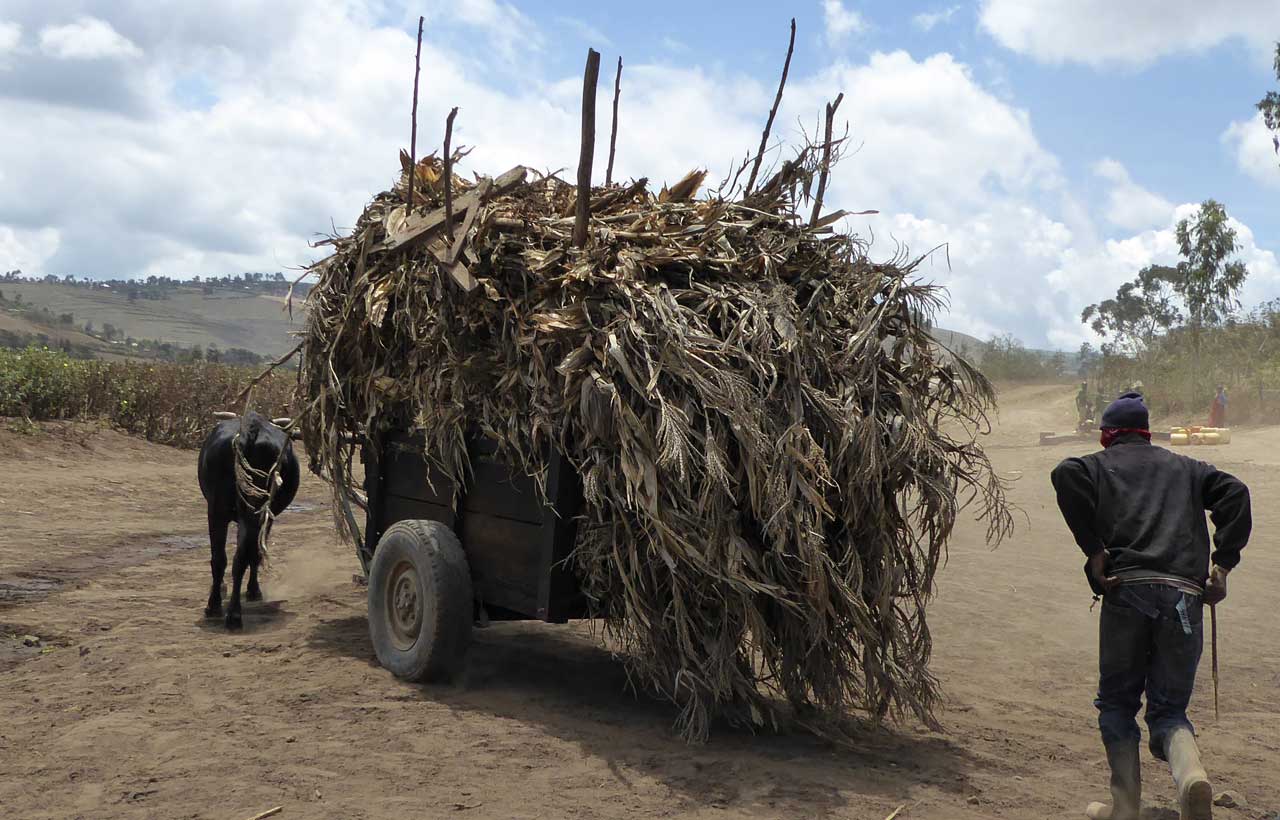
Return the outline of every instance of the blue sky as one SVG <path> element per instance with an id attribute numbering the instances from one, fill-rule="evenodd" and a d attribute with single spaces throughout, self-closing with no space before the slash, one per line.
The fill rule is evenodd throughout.
<path id="1" fill-rule="evenodd" d="M 369 197 L 389 184 L 406 138 L 416 14 L 427 14 L 421 113 L 423 145 L 438 142 L 444 111 L 459 105 L 458 138 L 475 146 L 471 169 L 493 173 L 520 162 L 544 169 L 575 166 L 582 59 L 589 44 L 603 52 L 602 93 L 606 95 L 618 53 L 625 58 L 618 171 L 662 181 L 703 165 L 716 177 L 754 145 L 776 85 L 792 13 L 798 22 L 796 53 L 771 156 L 780 156 L 837 92 L 847 94 L 841 109 L 861 150 L 835 170 L 832 204 L 882 213 L 848 222 L 846 229 L 877 238 L 871 254 L 889 257 L 900 242 L 919 252 L 946 242 L 951 265 L 937 257 L 922 270 L 951 291 L 951 309 L 940 323 L 981 337 L 1010 331 L 1031 345 L 1073 348 L 1091 336 L 1077 321 L 1082 306 L 1107 296 L 1145 264 L 1174 262 L 1173 225 L 1205 197 L 1220 199 L 1235 219 L 1252 276 L 1242 298 L 1248 304 L 1280 296 L 1280 167 L 1252 104 L 1276 83 L 1270 60 L 1280 32 L 1280 4 L 1270 0 L 1183 0 L 976 0 L 931 3 L 831 0 L 791 3 L 650 2 L 645 4 L 535 0 L 288 0 L 166 4 L 162 15 L 149 0 L 0 0 L 0 269 L 97 276 L 220 274 L 296 266 L 315 258 L 308 240 L 353 221 Z"/>

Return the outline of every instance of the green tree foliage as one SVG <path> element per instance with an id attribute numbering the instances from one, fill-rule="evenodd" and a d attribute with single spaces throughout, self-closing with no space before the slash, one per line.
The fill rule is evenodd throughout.
<path id="1" fill-rule="evenodd" d="M 1132 355 L 1140 355 L 1149 349 L 1158 337 L 1181 320 L 1181 316 L 1171 296 L 1168 285 L 1177 277 L 1177 270 L 1163 266 L 1149 266 L 1141 271 L 1136 279 L 1121 285 L 1114 297 L 1086 307 L 1080 319 L 1103 338 L 1112 340 L 1113 349 Z M 1083 364 L 1086 352 L 1082 347 L 1081 358 Z"/>
<path id="2" fill-rule="evenodd" d="M 1243 262 L 1231 259 L 1239 249 L 1236 230 L 1229 225 L 1227 213 L 1221 204 L 1211 199 L 1203 203 L 1195 219 L 1183 219 L 1177 224 L 1176 237 L 1184 261 L 1179 263 L 1170 282 L 1173 289 L 1184 301 L 1193 333 L 1205 327 L 1218 324 L 1239 306 L 1236 296 L 1249 273 Z"/>
<path id="3" fill-rule="evenodd" d="M 1273 145 L 1277 153 L 1280 154 L 1280 92 L 1270 91 L 1257 104 L 1257 108 L 1262 114 L 1266 127 L 1273 132 Z M 1278 82 L 1280 80 L 1280 42 L 1277 42 L 1274 67 Z"/>
<path id="4" fill-rule="evenodd" d="M 1026 349 L 1022 342 L 1010 334 L 994 336 L 984 344 L 981 359 L 981 369 L 988 378 L 996 381 L 1019 382 L 1052 382 L 1061 379 L 1066 357 L 1047 357 L 1037 352 Z"/>

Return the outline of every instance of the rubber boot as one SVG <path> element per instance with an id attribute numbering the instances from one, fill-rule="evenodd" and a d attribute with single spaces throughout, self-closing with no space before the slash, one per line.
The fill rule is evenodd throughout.
<path id="1" fill-rule="evenodd" d="M 1110 784 L 1112 796 L 1112 804 L 1096 802 L 1089 804 L 1085 815 L 1091 820 L 1139 820 L 1141 801 L 1141 791 L 1139 741 L 1135 739 L 1117 742 L 1106 746 L 1107 759 L 1111 772 Z"/>
<path id="2" fill-rule="evenodd" d="M 1194 734 L 1189 728 L 1183 727 L 1170 732 L 1165 741 L 1165 750 L 1178 791 L 1181 820 L 1212 820 L 1212 788 L 1202 764 Z"/>

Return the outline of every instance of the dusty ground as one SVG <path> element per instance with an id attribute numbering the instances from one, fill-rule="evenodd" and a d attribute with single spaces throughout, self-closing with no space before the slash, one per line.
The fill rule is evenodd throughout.
<path id="1" fill-rule="evenodd" d="M 1026 515 L 1014 539 L 993 553 L 970 522 L 957 535 L 933 610 L 937 670 L 951 696 L 944 735 L 905 729 L 871 735 L 859 751 L 838 751 L 803 737 L 755 737 L 724 729 L 703 747 L 688 747 L 671 736 L 669 707 L 625 694 L 622 669 L 579 626 L 501 625 L 477 633 L 466 685 L 447 689 L 403 685 L 375 665 L 366 632 L 363 590 L 351 582 L 356 559 L 334 539 L 324 486 L 305 480 L 295 509 L 278 526 L 264 604 L 246 610 L 246 631 L 231 636 L 201 617 L 208 575 L 203 515 L 194 476 L 194 455 L 74 424 L 30 435 L 0 428 L 0 816 L 25 818 L 205 818 L 241 820 L 281 804 L 284 818 L 488 817 L 499 818 L 798 817 L 885 818 L 902 804 L 901 818 L 1079 818 L 1084 802 L 1101 794 L 1106 775 L 1092 708 L 1097 616 L 1080 573 L 1081 561 L 1057 516 L 1046 474 L 1058 458 L 1089 446 L 1036 447 L 1036 432 L 1071 426 L 1071 388 L 1021 388 L 1009 391 L 990 448 Z M 1280 427 L 1239 432 L 1233 445 L 1198 452 L 1249 481 L 1255 496 L 1256 535 L 1222 609 L 1222 719 L 1214 721 L 1207 658 L 1193 709 L 1215 785 L 1244 794 L 1249 809 L 1219 810 L 1219 818 L 1266 818 L 1280 810 L 1280 646 L 1274 613 L 1280 561 L 1270 544 L 1280 490 Z M 1144 770 L 1152 817 L 1164 817 L 1173 791 L 1167 774 L 1149 759 Z M 26 634 L 40 637 L 40 646 L 22 646 Z"/>

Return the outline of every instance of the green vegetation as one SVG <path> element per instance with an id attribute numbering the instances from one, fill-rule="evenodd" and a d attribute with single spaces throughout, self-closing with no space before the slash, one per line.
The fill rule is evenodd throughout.
<path id="1" fill-rule="evenodd" d="M 1152 408 L 1176 421 L 1203 421 L 1218 385 L 1226 385 L 1231 391 L 1230 417 L 1234 422 L 1275 417 L 1280 413 L 1280 398 L 1274 388 L 1280 385 L 1280 299 L 1241 314 L 1237 296 L 1249 273 L 1244 263 L 1235 258 L 1239 250 L 1236 232 L 1229 224 L 1226 209 L 1214 200 L 1206 200 L 1194 217 L 1182 220 L 1175 231 L 1182 259 L 1174 267 L 1154 266 L 1141 270 L 1135 280 L 1121 286 L 1114 297 L 1085 308 L 1081 320 L 1106 339 L 1099 358 L 1087 363 L 1091 379 L 1107 398 L 1140 381 Z"/>
<path id="2" fill-rule="evenodd" d="M 1262 114 L 1266 127 L 1273 132 L 1273 143 L 1278 154 L 1280 154 L 1280 92 L 1270 91 L 1257 103 L 1257 107 Z M 1274 68 L 1278 82 L 1280 80 L 1280 42 L 1277 42 L 1274 63 Z"/>
<path id="3" fill-rule="evenodd" d="M 57 350 L 31 348 L 19 351 L 0 349 L 0 416 L 16 416 L 34 420 L 65 419 L 103 419 L 126 432 L 141 435 L 155 442 L 197 448 L 213 422 L 212 413 L 218 410 L 239 410 L 234 401 L 256 371 L 224 365 L 205 363 L 184 365 L 141 362 L 84 361 Z M 269 416 L 289 415 L 294 376 L 277 372 L 268 376 L 254 389 L 254 406 Z"/>
<path id="4" fill-rule="evenodd" d="M 1042 383 L 1057 383 L 1072 376 L 1066 355 L 1060 352 L 1050 354 L 1025 348 L 1021 341 L 1008 334 L 994 336 L 981 347 L 980 368 L 985 376 L 995 382 Z"/>

